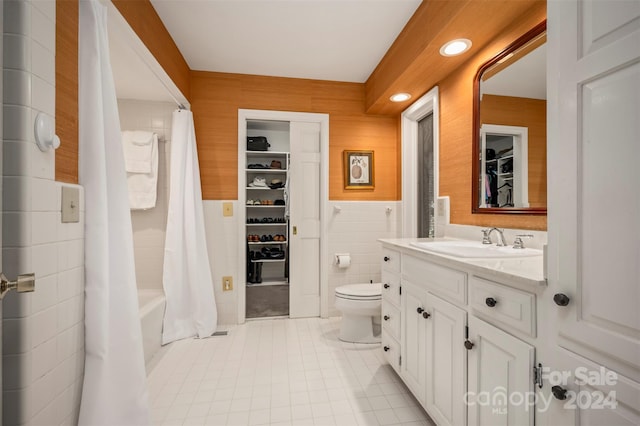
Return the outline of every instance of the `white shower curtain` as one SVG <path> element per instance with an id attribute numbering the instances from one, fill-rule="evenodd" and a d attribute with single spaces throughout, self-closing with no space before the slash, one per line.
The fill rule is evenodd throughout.
<path id="1" fill-rule="evenodd" d="M 205 236 L 202 196 L 194 126 L 192 113 L 187 110 L 178 110 L 173 113 L 170 170 L 170 192 L 164 255 L 163 283 L 166 299 L 166 308 L 163 327 L 163 344 L 185 338 L 196 336 L 200 338 L 209 337 L 215 332 L 217 324 L 217 314 Z"/>
<path id="2" fill-rule="evenodd" d="M 132 232 L 120 128 L 115 90 L 111 69 L 107 36 L 107 7 L 97 0 L 81 0 L 79 27 L 79 180 L 85 191 L 85 369 L 79 421 L 80 425 L 149 425 L 149 415 L 146 379 L 136 287 Z"/>

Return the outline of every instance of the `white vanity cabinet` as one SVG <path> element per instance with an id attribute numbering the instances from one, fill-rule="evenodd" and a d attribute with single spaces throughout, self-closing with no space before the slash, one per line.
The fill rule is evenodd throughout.
<path id="1" fill-rule="evenodd" d="M 470 348 L 468 352 L 468 425 L 533 425 L 534 407 L 527 405 L 527 395 L 533 395 L 534 387 L 533 379 L 534 347 L 491 325 L 472 315 L 469 318 L 469 336 L 466 345 Z"/>
<path id="2" fill-rule="evenodd" d="M 401 332 L 401 319 L 400 308 L 401 304 L 400 271 L 400 252 L 384 248 L 383 252 L 382 275 L 382 334 L 381 341 L 385 358 L 398 374 L 400 374 L 401 352 L 400 344 Z"/>
<path id="3" fill-rule="evenodd" d="M 387 356 L 400 348 L 400 365 L 394 365 L 395 357 L 389 361 L 411 391 L 437 425 L 533 425 L 535 408 L 519 401 L 519 397 L 532 398 L 534 390 L 534 378 L 536 327 L 536 294 L 479 275 L 471 269 L 450 267 L 450 262 L 438 263 L 437 256 L 424 256 L 407 244 L 400 247 L 384 246 L 385 257 L 392 252 L 396 260 L 392 266 L 389 260 L 383 262 L 383 284 L 390 283 L 388 288 L 383 288 L 383 345 Z M 390 313 L 401 316 L 399 323 L 384 319 Z"/>
<path id="4" fill-rule="evenodd" d="M 464 424 L 466 416 L 466 408 L 464 404 L 464 397 L 466 378 L 466 352 L 463 346 L 466 322 L 466 312 L 459 308 L 430 293 L 420 286 L 413 284 L 407 280 L 403 280 L 402 285 L 402 350 L 402 359 L 401 376 L 407 385 L 433 418 L 440 425 L 457 425 Z"/>

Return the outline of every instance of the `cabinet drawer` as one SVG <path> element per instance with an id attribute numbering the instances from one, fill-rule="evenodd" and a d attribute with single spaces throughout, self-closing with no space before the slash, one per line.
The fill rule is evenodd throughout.
<path id="1" fill-rule="evenodd" d="M 400 346 L 397 340 L 389 336 L 390 335 L 383 330 L 382 335 L 382 345 L 381 345 L 384 357 L 387 361 L 394 369 L 400 375 Z"/>
<path id="2" fill-rule="evenodd" d="M 403 278 L 417 285 L 428 286 L 429 290 L 448 299 L 464 304 L 466 303 L 466 291 L 467 273 L 454 270 L 420 259 L 410 256 L 405 255 L 403 259 Z"/>
<path id="3" fill-rule="evenodd" d="M 400 317 L 400 311 L 395 307 L 387 302 L 383 300 L 382 305 L 382 327 L 394 338 L 400 340 L 400 326 L 401 322 Z"/>
<path id="4" fill-rule="evenodd" d="M 470 304 L 474 311 L 485 316 L 486 320 L 493 323 L 499 323 L 523 332 L 535 338 L 536 332 L 535 309 L 535 295 L 507 287 L 497 283 L 473 276 L 470 280 Z"/>
<path id="5" fill-rule="evenodd" d="M 386 248 L 383 248 L 382 268 L 387 270 L 391 272 L 395 272 L 400 273 L 400 252 Z"/>
<path id="6" fill-rule="evenodd" d="M 395 306 L 400 307 L 401 294 L 400 293 L 400 280 L 399 275 L 390 273 L 383 270 L 382 273 L 382 296 L 383 300 L 387 301 Z"/>

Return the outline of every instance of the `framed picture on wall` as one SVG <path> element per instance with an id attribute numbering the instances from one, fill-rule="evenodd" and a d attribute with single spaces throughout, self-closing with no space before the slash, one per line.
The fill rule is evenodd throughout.
<path id="1" fill-rule="evenodd" d="M 345 189 L 374 189 L 374 151 L 358 151 L 344 150 L 343 155 L 344 181 Z"/>

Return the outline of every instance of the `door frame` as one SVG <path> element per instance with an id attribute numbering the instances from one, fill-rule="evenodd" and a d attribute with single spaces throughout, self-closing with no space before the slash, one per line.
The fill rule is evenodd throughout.
<path id="1" fill-rule="evenodd" d="M 418 226 L 417 204 L 418 200 L 418 150 L 418 121 L 433 112 L 433 142 L 434 164 L 434 200 L 437 209 L 437 200 L 439 196 L 439 91 L 437 85 L 402 112 L 401 119 L 402 161 L 402 218 L 401 237 L 410 238 L 417 238 Z M 439 226 L 438 221 L 439 215 L 435 210 L 436 230 Z"/>
<path id="2" fill-rule="evenodd" d="M 329 115 L 321 113 L 311 113 L 265 110 L 238 109 L 238 221 L 238 235 L 244 235 L 246 220 L 246 193 L 243 189 L 247 186 L 244 166 L 246 159 L 246 139 L 247 133 L 246 124 L 247 120 L 262 120 L 307 122 L 320 123 L 320 140 L 321 159 L 320 172 L 320 255 L 320 316 L 324 318 L 328 317 L 328 268 L 329 264 L 327 219 L 328 215 L 329 175 Z M 237 265 L 238 275 L 237 284 L 238 294 L 237 303 L 238 325 L 246 322 L 246 276 L 244 272 L 246 263 L 246 252 L 245 241 L 239 241 L 237 256 L 238 261 Z"/>

